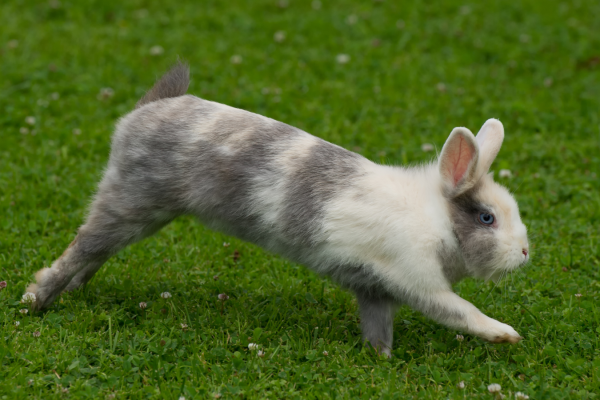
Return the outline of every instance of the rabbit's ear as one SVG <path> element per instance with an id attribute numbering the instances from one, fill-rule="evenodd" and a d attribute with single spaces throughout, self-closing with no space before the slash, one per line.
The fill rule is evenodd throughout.
<path id="1" fill-rule="evenodd" d="M 476 137 L 479 148 L 479 160 L 477 170 L 477 175 L 480 177 L 487 173 L 490 167 L 497 155 L 501 147 L 504 136 L 504 131 L 502 123 L 496 119 L 488 119 L 480 130 Z"/>
<path id="2" fill-rule="evenodd" d="M 453 130 L 443 147 L 440 155 L 438 164 L 446 195 L 453 197 L 457 196 L 474 186 L 478 179 L 476 175 L 478 162 L 479 150 L 477 143 L 473 134 L 466 128 L 458 127 Z"/>

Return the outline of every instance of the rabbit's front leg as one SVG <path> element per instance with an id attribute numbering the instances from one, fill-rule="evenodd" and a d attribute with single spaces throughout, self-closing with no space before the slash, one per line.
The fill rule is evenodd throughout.
<path id="1" fill-rule="evenodd" d="M 417 298 L 409 299 L 408 303 L 415 309 L 420 311 L 437 322 L 455 329 L 469 333 L 482 338 L 493 343 L 518 343 L 522 338 L 512 327 L 486 316 L 473 305 L 451 291 L 442 291 L 437 293 L 431 294 Z"/>
<path id="2" fill-rule="evenodd" d="M 379 352 L 391 357 L 391 352 L 393 337 L 393 321 L 395 312 L 397 307 L 394 301 L 390 297 L 377 295 L 364 291 L 356 291 L 361 321 L 361 325 L 363 340 L 368 342 Z"/>

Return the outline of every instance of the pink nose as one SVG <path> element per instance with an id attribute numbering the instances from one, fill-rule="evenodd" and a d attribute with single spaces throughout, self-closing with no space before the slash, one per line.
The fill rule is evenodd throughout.
<path id="1" fill-rule="evenodd" d="M 528 250 L 527 249 L 523 249 L 522 252 L 525 257 L 527 257 L 528 253 Z"/>

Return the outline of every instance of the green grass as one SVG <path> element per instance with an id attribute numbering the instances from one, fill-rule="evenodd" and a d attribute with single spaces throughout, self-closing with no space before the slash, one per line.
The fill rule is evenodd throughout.
<path id="1" fill-rule="evenodd" d="M 0 294 L 0 399 L 102 398 L 213 398 L 340 398 L 491 398 L 486 385 L 498 382 L 507 397 L 520 390 L 535 399 L 596 398 L 600 390 L 600 35 L 600 3 L 591 1 L 456 2 L 324 1 L 318 10 L 308 1 L 238 1 L 55 1 L 5 0 L 0 5 L 0 278 L 9 284 Z M 19 300 L 34 272 L 55 260 L 72 240 L 108 157 L 112 127 L 179 55 L 191 63 L 193 78 L 189 93 L 279 119 L 382 163 L 405 165 L 430 160 L 433 155 L 420 150 L 424 142 L 440 148 L 453 126 L 466 126 L 476 131 L 488 117 L 503 120 L 507 138 L 493 169 L 511 169 L 513 178 L 500 180 L 515 193 L 533 245 L 532 263 L 522 272 L 497 286 L 468 279 L 455 287 L 458 293 L 490 315 L 515 327 L 526 339 L 515 346 L 492 345 L 470 336 L 458 343 L 456 334 L 405 307 L 396 316 L 393 359 L 380 359 L 361 345 L 355 299 L 332 282 L 257 247 L 208 230 L 190 218 L 181 218 L 153 237 L 126 249 L 109 261 L 84 290 L 64 295 L 47 312 L 21 315 Z M 258 343 L 266 354 L 263 359 L 247 349 L 248 342 Z M 102 88 L 112 88 L 115 96 L 97 99 Z M 351 56 L 347 64 L 336 63 L 338 53 Z M 222 312 L 217 293 L 229 294 Z M 286 31 L 283 43 L 273 40 L 276 31 Z M 163 46 L 163 54 L 151 55 L 152 46 Z M 159 298 L 162 291 L 173 293 L 169 300 Z M 241 55 L 242 63 L 231 63 L 232 55 Z M 149 303 L 144 313 L 138 306 L 140 300 Z"/>

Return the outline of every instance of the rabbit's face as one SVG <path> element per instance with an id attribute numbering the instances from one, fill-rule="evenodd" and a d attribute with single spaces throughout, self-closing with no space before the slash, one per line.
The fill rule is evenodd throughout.
<path id="1" fill-rule="evenodd" d="M 504 274 L 526 263 L 529 258 L 529 247 L 526 228 L 521 221 L 516 201 L 505 188 L 494 182 L 492 175 L 487 173 L 501 147 L 504 137 L 504 129 L 499 120 L 489 119 L 482 127 L 476 138 L 467 128 L 456 128 L 452 131 L 443 148 L 438 161 L 443 193 L 450 203 L 449 207 L 454 232 L 458 240 L 467 273 L 473 277 L 498 280 Z"/>
<path id="2" fill-rule="evenodd" d="M 451 211 L 455 234 L 458 239 L 467 271 L 472 277 L 498 280 L 502 275 L 523 265 L 529 260 L 529 246 L 526 227 L 521 221 L 517 204 L 515 200 L 507 189 L 493 181 L 491 174 L 485 174 L 474 187 L 451 200 Z"/>

